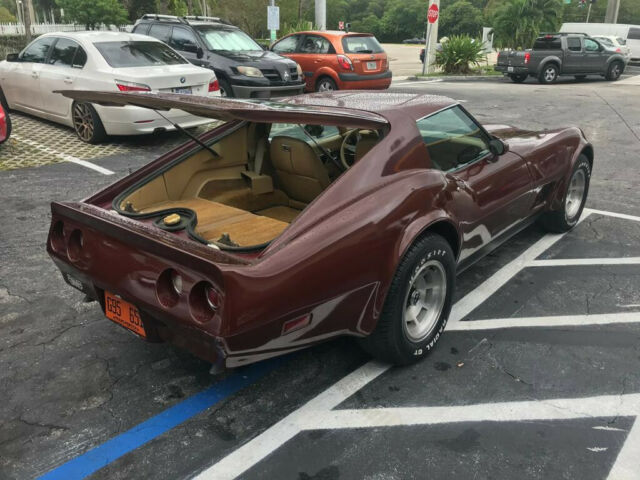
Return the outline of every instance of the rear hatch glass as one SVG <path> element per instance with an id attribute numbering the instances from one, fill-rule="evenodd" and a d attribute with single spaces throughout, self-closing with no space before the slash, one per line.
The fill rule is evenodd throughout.
<path id="1" fill-rule="evenodd" d="M 154 41 L 112 41 L 110 42 L 98 42 L 94 43 L 95 46 L 110 66 L 114 68 L 155 66 L 164 65 L 187 64 L 188 62 L 176 52 L 162 43 Z"/>
<path id="2" fill-rule="evenodd" d="M 342 40 L 343 49 L 345 53 L 383 53 L 384 51 L 382 47 L 374 36 L 344 36 Z"/>
<path id="3" fill-rule="evenodd" d="M 388 67 L 384 50 L 375 37 L 370 35 L 350 35 L 343 37 L 342 42 L 344 52 L 348 54 L 353 63 L 355 73 L 362 75 L 380 73 L 386 71 Z"/>

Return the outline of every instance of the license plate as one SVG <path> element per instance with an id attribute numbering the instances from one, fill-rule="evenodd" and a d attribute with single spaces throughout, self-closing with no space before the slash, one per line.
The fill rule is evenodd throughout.
<path id="1" fill-rule="evenodd" d="M 377 64 L 375 61 L 371 61 L 366 63 L 366 68 L 369 70 L 374 70 L 377 68 Z"/>
<path id="2" fill-rule="evenodd" d="M 107 318 L 121 325 L 139 335 L 146 338 L 146 333 L 140 317 L 138 309 L 133 305 L 128 302 L 105 290 L 105 314 Z"/>
<path id="3" fill-rule="evenodd" d="M 192 88 L 190 87 L 175 87 L 177 88 L 173 88 L 172 91 L 173 93 L 184 94 L 192 94 Z"/>
<path id="4" fill-rule="evenodd" d="M 507 69 L 508 72 L 512 72 L 514 71 L 514 67 L 511 66 L 510 65 Z"/>

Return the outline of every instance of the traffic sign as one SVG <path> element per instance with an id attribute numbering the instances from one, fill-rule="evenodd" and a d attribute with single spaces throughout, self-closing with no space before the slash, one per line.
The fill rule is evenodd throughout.
<path id="1" fill-rule="evenodd" d="M 338 25 L 339 30 L 344 30 L 344 21 L 339 21 L 339 27 Z"/>
<path id="2" fill-rule="evenodd" d="M 438 6 L 434 3 L 435 4 L 431 4 L 428 10 L 427 18 L 429 23 L 434 23 L 438 20 L 439 12 Z"/>

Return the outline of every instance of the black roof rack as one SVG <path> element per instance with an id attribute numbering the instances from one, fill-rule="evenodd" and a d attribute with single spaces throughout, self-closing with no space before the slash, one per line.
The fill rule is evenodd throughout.
<path id="1" fill-rule="evenodd" d="M 176 22 L 186 24 L 189 22 L 184 18 L 173 15 L 157 14 L 143 14 L 140 20 L 153 20 L 171 22 Z"/>
<path id="2" fill-rule="evenodd" d="M 542 32 L 537 36 L 560 36 L 575 35 L 579 35 L 587 37 L 589 37 L 589 35 L 585 33 L 577 32 Z"/>
<path id="3" fill-rule="evenodd" d="M 225 24 L 226 25 L 233 25 L 228 21 L 219 17 L 205 16 L 195 15 L 189 15 L 184 17 L 187 21 L 191 20 L 192 21 L 204 21 L 204 22 L 208 21 Z"/>

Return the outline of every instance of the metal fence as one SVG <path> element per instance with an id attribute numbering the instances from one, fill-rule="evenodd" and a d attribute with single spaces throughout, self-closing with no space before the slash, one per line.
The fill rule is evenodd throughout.
<path id="1" fill-rule="evenodd" d="M 31 25 L 31 31 L 32 35 L 38 35 L 50 32 L 65 32 L 82 31 L 86 30 L 85 25 L 69 24 L 61 24 L 39 23 Z M 4 36 L 25 35 L 25 28 L 23 23 L 0 23 L 0 36 Z M 122 25 L 118 26 L 112 25 L 101 25 L 99 30 L 124 31 L 131 31 L 133 25 Z"/>

